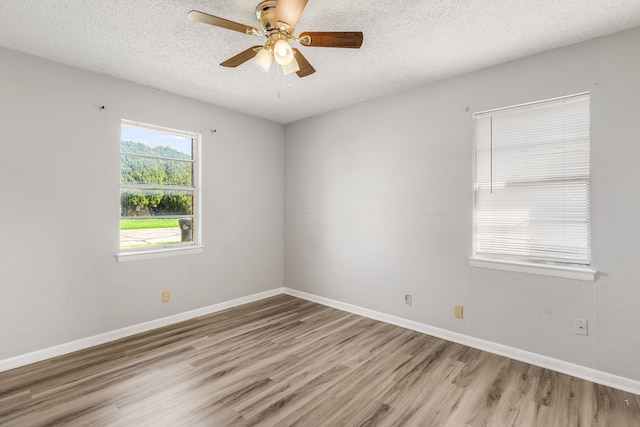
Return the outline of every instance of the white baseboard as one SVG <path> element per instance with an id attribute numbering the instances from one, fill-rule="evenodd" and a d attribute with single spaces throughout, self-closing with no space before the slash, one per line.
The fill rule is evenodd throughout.
<path id="1" fill-rule="evenodd" d="M 640 381 L 637 381 L 542 355 L 473 337 L 383 313 L 308 293 L 284 287 L 284 293 L 293 296 L 341 310 L 415 331 L 481 350 L 527 363 L 621 390 L 640 395 Z"/>
<path id="2" fill-rule="evenodd" d="M 640 395 L 640 381 L 633 380 L 538 354 L 488 341 L 387 314 L 308 293 L 284 287 L 271 290 L 239 298 L 190 311 L 104 333 L 7 359 L 0 360 L 0 372 L 16 368 L 94 346 L 198 317 L 284 293 L 296 297 L 422 333 L 485 351 L 601 384 Z"/>
<path id="3" fill-rule="evenodd" d="M 0 360 L 0 372 L 5 371 L 30 364 L 109 342 L 183 321 L 192 319 L 224 310 L 230 308 L 284 293 L 284 287 L 271 290 L 193 310 L 127 327 L 55 346 L 7 359 Z"/>

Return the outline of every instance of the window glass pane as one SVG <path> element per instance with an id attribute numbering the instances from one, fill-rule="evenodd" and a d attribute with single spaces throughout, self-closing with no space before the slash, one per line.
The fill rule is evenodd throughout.
<path id="1" fill-rule="evenodd" d="M 139 219 L 133 218 L 120 220 L 120 248 L 126 248 L 155 247 L 193 242 L 193 237 L 192 218 L 158 218 L 149 219 Z"/>
<path id="2" fill-rule="evenodd" d="M 147 190 L 137 189 L 121 189 L 121 217 L 171 216 L 182 215 L 189 216 L 193 214 L 193 191 L 164 190 Z"/>
<path id="3" fill-rule="evenodd" d="M 193 155 L 193 142 L 191 138 L 170 133 L 146 128 L 127 125 L 123 124 L 121 127 L 121 151 L 125 153 L 142 154 L 163 157 L 186 159 L 192 159 Z"/>
<path id="4" fill-rule="evenodd" d="M 137 155 L 123 153 L 121 156 L 121 183 L 173 185 L 182 186 L 193 186 L 193 162 L 145 157 Z"/>
<path id="5" fill-rule="evenodd" d="M 199 135 L 189 132 L 123 120 L 121 124 L 121 134 L 120 149 L 121 155 L 120 198 L 120 247 L 124 252 L 138 253 L 140 249 L 159 250 L 171 245 L 193 246 L 198 244 L 198 219 L 196 215 L 198 184 L 197 176 Z"/>

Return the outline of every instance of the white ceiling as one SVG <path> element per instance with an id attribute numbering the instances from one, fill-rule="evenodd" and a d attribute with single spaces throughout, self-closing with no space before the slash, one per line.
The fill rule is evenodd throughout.
<path id="1" fill-rule="evenodd" d="M 376 0 L 352 0 L 348 1 L 310 0 L 297 26 L 297 31 L 363 31 L 364 41 L 361 49 L 337 49 L 297 46 L 318 72 L 302 79 L 296 75 L 282 76 L 274 66 L 269 73 L 263 73 L 249 61 L 236 69 L 220 67 L 219 63 L 253 45 L 263 44 L 264 36 L 252 36 L 190 21 L 185 16 L 193 9 L 260 28 L 255 16 L 256 0 L 0 0 L 0 46 L 167 91 L 282 123 L 287 123 L 338 108 L 555 48 L 640 26 L 640 0 L 397 0 L 392 2 Z"/>

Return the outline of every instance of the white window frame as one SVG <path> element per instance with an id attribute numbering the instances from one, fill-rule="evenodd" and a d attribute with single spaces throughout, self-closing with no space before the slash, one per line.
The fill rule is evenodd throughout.
<path id="1" fill-rule="evenodd" d="M 476 253 L 477 245 L 476 239 L 477 231 L 476 217 L 477 218 L 476 206 L 477 182 L 476 184 L 477 173 L 476 168 L 478 144 L 478 118 L 497 115 L 539 106 L 543 104 L 550 105 L 558 105 L 568 99 L 579 97 L 585 97 L 590 101 L 590 92 L 584 92 L 578 94 L 491 110 L 479 112 L 473 115 L 474 121 L 473 179 L 473 230 L 472 255 L 470 259 L 470 265 L 474 267 L 486 268 L 568 278 L 587 281 L 594 281 L 597 273 L 592 267 L 592 262 L 590 254 L 588 262 L 577 264 L 550 261 L 534 256 L 519 256 L 515 254 L 497 254 Z M 590 235 L 591 219 L 589 218 L 589 224 L 586 237 L 589 250 L 591 252 Z M 494 157 L 491 153 L 491 168 L 493 168 Z M 587 192 L 587 205 L 590 198 Z"/>
<path id="2" fill-rule="evenodd" d="M 193 187 L 184 188 L 176 186 L 167 186 L 157 185 L 153 187 L 193 191 L 193 199 L 192 242 L 142 248 L 120 248 L 120 239 L 118 238 L 119 251 L 116 255 L 117 262 L 123 262 L 172 256 L 201 253 L 205 250 L 202 244 L 201 219 L 201 134 L 187 131 L 179 130 L 141 122 L 122 119 L 121 125 L 137 127 L 185 137 L 192 139 Z M 121 182 L 120 189 L 129 188 L 138 188 L 147 189 L 145 185 L 125 184 Z M 120 223 L 120 215 L 117 222 Z M 117 204 L 120 205 L 120 199 Z"/>

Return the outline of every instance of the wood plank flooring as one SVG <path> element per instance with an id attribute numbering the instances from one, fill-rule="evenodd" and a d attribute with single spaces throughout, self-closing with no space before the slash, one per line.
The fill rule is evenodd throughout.
<path id="1" fill-rule="evenodd" d="M 387 324 L 285 295 L 281 295 L 0 374 L 0 425 L 5 426 L 280 426 L 609 426 L 640 426 L 640 396 L 634 395 Z"/>

